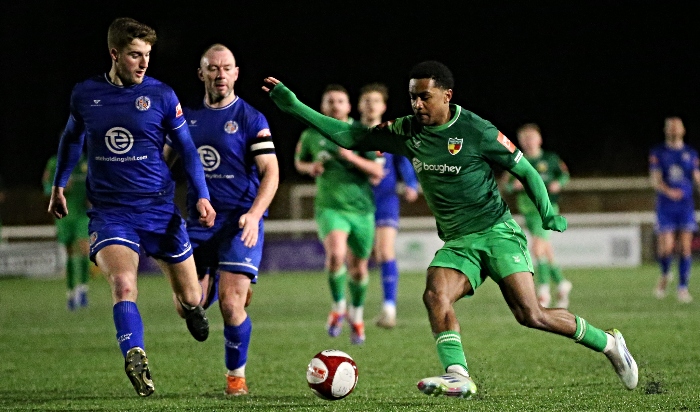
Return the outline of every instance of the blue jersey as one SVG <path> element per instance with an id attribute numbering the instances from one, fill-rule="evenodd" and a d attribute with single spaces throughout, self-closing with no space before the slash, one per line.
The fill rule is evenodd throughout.
<path id="1" fill-rule="evenodd" d="M 406 157 L 389 153 L 382 153 L 381 155 L 385 160 L 383 170 L 384 176 L 380 183 L 373 188 L 375 197 L 386 195 L 391 195 L 396 193 L 396 185 L 400 177 L 409 188 L 417 189 L 417 179 L 412 164 Z"/>
<path id="2" fill-rule="evenodd" d="M 677 205 L 693 205 L 693 174 L 699 167 L 698 151 L 685 144 L 681 149 L 670 148 L 665 144 L 659 144 L 651 149 L 649 159 L 650 170 L 655 170 L 660 172 L 664 183 L 672 188 L 677 188 L 682 190 L 684 195 L 680 201 L 674 201 L 663 194 L 657 192 L 657 205 L 661 207 Z"/>
<path id="3" fill-rule="evenodd" d="M 91 78 L 75 86 L 71 97 L 69 121 L 61 139 L 54 185 L 64 187 L 82 148 L 84 139 L 86 144 L 88 161 L 87 192 L 90 202 L 96 207 L 139 207 L 172 202 L 175 184 L 162 154 L 166 133 L 175 136 L 176 148 L 186 160 L 190 186 L 195 186 L 200 196 L 208 198 L 206 185 L 179 101 L 170 87 L 150 77 L 144 77 L 142 83 L 125 87 L 113 84 L 106 75 Z"/>
<path id="4" fill-rule="evenodd" d="M 239 209 L 248 210 L 252 205 L 258 193 L 260 182 L 255 160 L 256 155 L 275 153 L 273 141 L 269 134 L 269 125 L 264 115 L 237 96 L 234 101 L 222 108 L 213 108 L 203 103 L 199 107 L 185 111 L 194 144 L 197 148 L 204 169 L 206 181 L 211 197 L 212 206 L 218 211 L 227 211 Z M 195 206 L 198 196 L 190 189 L 187 198 L 190 221 L 197 219 Z"/>

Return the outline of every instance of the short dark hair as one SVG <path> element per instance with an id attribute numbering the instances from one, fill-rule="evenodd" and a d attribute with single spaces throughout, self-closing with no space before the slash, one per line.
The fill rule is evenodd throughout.
<path id="1" fill-rule="evenodd" d="M 385 104 L 388 100 L 388 89 L 386 85 L 382 83 L 374 82 L 376 83 L 371 83 L 366 85 L 361 88 L 359 93 L 360 99 L 364 95 L 368 93 L 375 92 L 379 93 L 382 97 Z"/>
<path id="2" fill-rule="evenodd" d="M 328 85 L 327 85 L 323 92 L 323 96 L 324 95 L 329 92 L 336 91 L 344 93 L 348 96 L 349 96 L 347 89 L 343 86 L 339 84 L 330 84 Z"/>
<path id="3" fill-rule="evenodd" d="M 411 70 L 409 74 L 409 79 L 433 79 L 437 87 L 447 90 L 454 88 L 454 78 L 452 73 L 447 66 L 437 61 L 425 61 L 415 65 Z"/>
<path id="4" fill-rule="evenodd" d="M 124 17 L 115 19 L 110 25 L 108 31 L 108 47 L 120 50 L 124 48 L 128 45 L 135 39 L 139 39 L 153 46 L 157 40 L 156 31 L 150 27 L 131 18 Z"/>
<path id="5" fill-rule="evenodd" d="M 533 130 L 540 134 L 541 136 L 541 130 L 539 126 L 535 123 L 525 123 L 518 128 L 516 133 L 520 134 L 519 133 L 525 130 Z"/>

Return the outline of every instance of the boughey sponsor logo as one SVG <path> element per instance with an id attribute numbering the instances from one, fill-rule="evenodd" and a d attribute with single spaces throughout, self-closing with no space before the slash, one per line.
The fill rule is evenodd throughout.
<path id="1" fill-rule="evenodd" d="M 425 163 L 416 158 L 412 158 L 412 163 L 414 168 L 417 173 L 421 173 L 423 171 L 432 171 L 436 172 L 440 174 L 449 173 L 459 174 L 462 166 L 452 166 L 445 164 L 431 164 Z"/>
<path id="2" fill-rule="evenodd" d="M 220 164 L 221 159 L 220 155 L 217 150 L 213 147 L 208 145 L 204 145 L 197 148 L 204 171 L 209 172 L 216 170 Z"/>

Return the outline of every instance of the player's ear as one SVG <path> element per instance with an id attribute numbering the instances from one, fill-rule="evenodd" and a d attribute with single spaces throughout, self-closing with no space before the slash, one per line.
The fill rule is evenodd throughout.
<path id="1" fill-rule="evenodd" d="M 115 48 L 110 48 L 109 52 L 112 60 L 117 63 L 119 54 L 117 49 Z"/>
<path id="2" fill-rule="evenodd" d="M 201 68 L 201 67 L 197 69 L 198 78 L 203 81 L 204 81 L 204 77 L 203 72 Z"/>
<path id="3" fill-rule="evenodd" d="M 449 103 L 451 99 L 453 94 L 453 90 L 451 89 L 446 89 L 444 95 L 444 103 Z"/>

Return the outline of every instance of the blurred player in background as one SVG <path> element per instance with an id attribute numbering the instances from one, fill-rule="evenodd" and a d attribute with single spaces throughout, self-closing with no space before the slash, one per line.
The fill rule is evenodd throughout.
<path id="1" fill-rule="evenodd" d="M 227 383 L 225 394 L 234 396 L 248 394 L 245 371 L 253 324 L 245 309 L 249 296 L 251 283 L 256 283 L 263 250 L 263 219 L 278 187 L 279 179 L 279 167 L 268 123 L 266 117 L 234 93 L 234 86 L 240 72 L 232 53 L 225 45 L 213 44 L 201 55 L 198 73 L 199 79 L 204 83 L 205 93 L 204 100 L 199 107 L 184 110 L 189 123 L 193 141 L 199 152 L 211 198 L 212 205 L 218 213 L 214 227 L 204 229 L 198 222 L 199 215 L 196 208 L 197 194 L 190 188 L 187 197 L 188 212 L 187 227 L 194 251 L 195 262 L 206 299 L 205 308 L 218 298 L 224 324 L 224 346 Z M 165 151 L 168 159 L 172 151 L 168 144 Z"/>
<path id="2" fill-rule="evenodd" d="M 111 287 L 116 338 L 125 360 L 125 371 L 139 396 L 149 396 L 154 390 L 144 343 L 144 327 L 137 305 L 137 277 L 140 247 L 155 258 L 166 275 L 183 309 L 188 330 L 197 341 L 207 339 L 209 327 L 205 312 L 200 303 L 202 296 L 184 220 L 174 202 L 174 181 L 162 154 L 167 133 L 182 158 L 189 183 L 196 194 L 201 225 L 212 226 L 215 218 L 198 153 L 192 141 L 178 98 L 170 87 L 145 75 L 156 35 L 153 29 L 131 18 L 116 18 L 108 29 L 108 45 L 111 62 L 110 71 L 77 84 L 72 91 L 69 118 L 59 145 L 56 170 L 48 211 L 60 220 L 70 213 L 64 193 L 71 173 L 79 161 L 85 140 L 88 160 L 87 195 L 92 207 L 89 212 L 90 257 L 105 275 Z"/>
<path id="3" fill-rule="evenodd" d="M 438 233 L 445 244 L 436 254 L 427 271 L 426 287 L 423 298 L 436 344 L 437 355 L 446 373 L 420 380 L 417 385 L 419 390 L 428 395 L 443 395 L 468 398 L 475 394 L 477 389 L 469 374 L 454 305 L 457 300 L 470 295 L 489 277 L 498 283 L 504 298 L 517 321 L 525 326 L 561 335 L 607 356 L 624 385 L 629 389 L 635 388 L 638 382 L 637 366 L 628 351 L 622 334 L 616 330 L 604 332 L 562 308 L 543 308 L 538 302 L 532 277 L 533 269 L 525 235 L 514 220 L 499 191 L 491 164 L 497 164 L 518 177 L 536 205 L 543 221 L 544 229 L 563 231 L 568 225 L 563 217 L 554 213 L 543 181 L 521 152 L 489 122 L 451 102 L 454 80 L 451 72 L 444 64 L 434 61 L 425 61 L 414 66 L 409 75 L 408 89 L 414 114 L 372 128 L 351 126 L 322 115 L 300 102 L 291 91 L 274 78 L 267 77 L 263 88 L 280 108 L 318 130 L 342 147 L 364 150 L 377 150 L 403 155 L 411 158 L 427 202 L 436 219 Z"/>
<path id="4" fill-rule="evenodd" d="M 660 299 L 665 297 L 670 275 L 672 259 L 676 249 L 676 233 L 678 237 L 679 250 L 677 299 L 686 304 L 693 300 L 688 290 L 688 284 L 692 265 L 691 246 L 693 234 L 697 229 L 694 207 L 693 188 L 700 187 L 700 174 L 698 152 L 684 143 L 685 127 L 680 117 L 667 117 L 664 125 L 665 142 L 652 148 L 649 157 L 650 179 L 656 193 L 656 208 L 657 258 L 660 265 L 661 275 L 653 294 Z"/>
<path id="5" fill-rule="evenodd" d="M 339 147 L 316 130 L 310 128 L 302 132 L 296 148 L 295 165 L 298 172 L 316 178 L 317 191 L 314 206 L 319 238 L 323 243 L 325 252 L 325 264 L 333 302 L 327 323 L 327 330 L 330 336 L 337 337 L 341 332 L 346 313 L 351 329 L 351 343 L 360 345 L 365 339 L 363 313 L 369 279 L 368 264 L 374 239 L 374 219 L 375 205 L 370 179 L 377 181 L 382 178 L 382 164 L 376 161 L 377 156 L 375 151 L 357 152 Z M 347 90 L 342 85 L 328 85 L 322 95 L 321 112 L 352 127 L 354 120 L 349 117 L 351 106 Z M 351 302 L 348 309 L 345 297 L 345 284 L 349 284 Z M 346 281 L 349 272 L 351 281 Z"/>
<path id="6" fill-rule="evenodd" d="M 550 279 L 554 282 L 557 290 L 557 300 L 554 306 L 560 308 L 568 308 L 569 302 L 569 294 L 572 288 L 571 282 L 564 278 L 561 269 L 555 262 L 554 253 L 550 239 L 551 231 L 542 228 L 542 220 L 536 206 L 525 191 L 522 183 L 507 171 L 504 175 L 505 183 L 505 189 L 507 193 L 517 192 L 516 201 L 519 212 L 524 216 L 527 229 L 530 233 L 532 242 L 531 249 L 536 264 L 535 271 L 535 281 L 538 299 L 542 306 L 549 307 L 551 302 Z M 525 157 L 539 174 L 546 186 L 554 213 L 559 214 L 558 200 L 562 188 L 566 185 L 570 178 L 566 164 L 553 152 L 542 150 L 542 138 L 539 126 L 533 123 L 529 123 L 521 126 L 517 131 L 518 142 Z"/>
<path id="7" fill-rule="evenodd" d="M 416 176 L 410 161 L 404 156 L 396 156 L 389 153 L 383 153 L 379 159 L 383 161 L 383 178 L 373 187 L 376 207 L 375 218 L 375 233 L 374 256 L 380 266 L 383 291 L 383 306 L 380 314 L 375 321 L 378 326 L 389 329 L 393 328 L 396 324 L 396 301 L 398 289 L 399 272 L 396 260 L 395 244 L 398 231 L 400 202 L 397 193 L 397 183 L 400 177 L 405 183 L 404 197 L 407 202 L 414 202 L 418 197 Z M 361 115 L 360 121 L 364 126 L 372 127 L 380 124 L 387 107 L 388 89 L 384 84 L 372 83 L 361 88 L 359 97 L 358 110 Z"/>
<path id="8" fill-rule="evenodd" d="M 81 156 L 68 181 L 64 190 L 67 206 L 71 213 L 64 218 L 55 220 L 58 242 L 65 246 L 67 254 L 66 266 L 67 300 L 67 308 L 71 311 L 82 307 L 86 307 L 88 303 L 88 282 L 90 274 L 89 241 L 88 228 L 89 220 L 87 213 L 89 206 L 86 190 L 86 183 L 88 163 L 85 156 Z M 54 155 L 48 160 L 42 178 L 44 194 L 50 197 L 58 157 Z"/>

